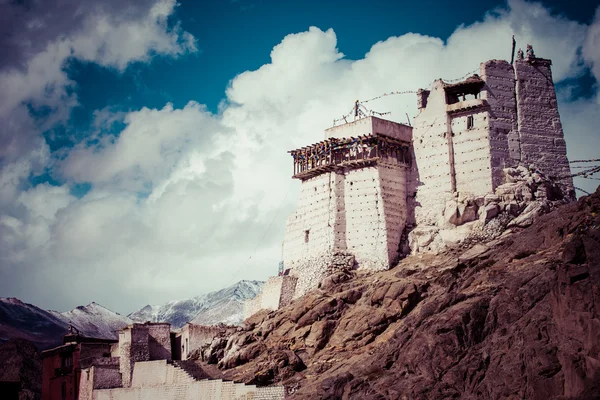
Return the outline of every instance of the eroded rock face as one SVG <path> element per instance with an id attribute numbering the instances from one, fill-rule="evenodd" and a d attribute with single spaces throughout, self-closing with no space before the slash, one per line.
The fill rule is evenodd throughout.
<path id="1" fill-rule="evenodd" d="M 346 399 L 511 398 L 515 399 L 600 398 L 600 188 L 596 194 L 537 218 L 533 225 L 476 247 L 455 247 L 436 256 L 427 254 L 410 256 L 392 270 L 368 275 L 353 271 L 335 281 L 328 281 L 288 306 L 275 312 L 257 314 L 227 340 L 219 365 L 226 378 L 259 384 L 284 383 L 292 399 Z"/>
<path id="2" fill-rule="evenodd" d="M 463 242 L 488 241 L 499 237 L 507 228 L 524 227 L 530 226 L 537 217 L 573 200 L 573 193 L 569 193 L 568 188 L 561 186 L 560 182 L 555 182 L 545 176 L 532 165 L 527 168 L 523 166 L 504 169 L 505 183 L 497 187 L 494 193 L 476 197 L 456 193 L 454 197 L 445 199 L 442 215 L 432 226 L 423 221 L 408 235 L 410 249 L 412 254 L 421 252 L 437 254 L 446 248 Z"/>

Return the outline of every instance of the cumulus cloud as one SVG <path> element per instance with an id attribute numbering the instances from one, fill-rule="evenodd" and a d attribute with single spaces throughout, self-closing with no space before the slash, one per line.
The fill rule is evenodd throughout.
<path id="1" fill-rule="evenodd" d="M 319 141 L 332 120 L 347 112 L 357 98 L 363 100 L 391 91 L 416 90 L 437 78 L 454 79 L 476 70 L 484 59 L 510 58 L 510 37 L 514 33 L 520 46 L 532 43 L 538 56 L 553 59 L 555 81 L 578 77 L 589 67 L 596 68 L 598 16 L 591 27 L 550 14 L 541 4 L 510 0 L 507 8 L 492 10 L 475 24 L 459 27 L 447 40 L 411 33 L 376 43 L 361 60 L 347 60 L 338 46 L 334 31 L 315 28 L 286 36 L 271 52 L 271 62 L 256 70 L 243 72 L 232 80 L 218 114 L 213 114 L 194 101 L 179 110 L 168 104 L 159 109 L 144 108 L 124 114 L 105 109 L 98 112 L 94 130 L 104 131 L 117 119 L 126 126 L 118 135 L 99 135 L 97 141 L 79 143 L 54 167 L 65 183 L 61 188 L 46 187 L 22 188 L 18 183 L 24 174 L 16 167 L 0 183 L 14 189 L 4 202 L 15 210 L 3 214 L 0 225 L 7 233 L 1 242 L 3 275 L 9 277 L 17 269 L 30 273 L 27 287 L 17 276 L 13 291 L 40 303 L 65 308 L 95 300 L 124 313 L 144 305 L 192 295 L 218 288 L 242 278 L 265 278 L 275 272 L 280 256 L 285 219 L 294 206 L 300 183 L 291 179 L 292 165 L 288 150 Z M 147 45 L 148 50 L 143 56 L 122 45 L 111 51 L 101 48 L 79 53 L 81 58 L 119 69 L 127 65 L 117 60 L 144 60 L 153 50 L 173 55 L 193 48 L 178 26 L 170 31 L 163 19 L 171 13 L 173 2 L 147 8 L 140 25 L 148 24 L 165 35 Z M 599 108 L 596 101 L 560 99 L 570 157 L 577 157 L 593 135 Z M 368 105 L 376 111 L 392 111 L 391 119 L 401 122 L 416 114 L 416 100 L 414 94 L 385 97 Z M 81 39 L 111 47 L 116 42 L 98 21 L 119 21 L 100 17 L 81 24 Z M 67 294 L 51 303 L 52 288 L 58 288 L 67 277 L 77 284 Z M 91 190 L 81 198 L 73 198 L 65 188 L 78 183 L 91 183 Z M 70 45 L 71 52 L 79 51 L 76 43 Z M 0 282 L 0 289 L 7 290 L 7 284 Z"/>
<path id="2" fill-rule="evenodd" d="M 0 130 L 0 160 L 5 162 L 14 160 L 31 150 L 30 144 L 39 131 L 58 121 L 67 119 L 71 108 L 78 103 L 72 90 L 74 83 L 68 77 L 64 69 L 67 62 L 71 57 L 123 71 L 131 62 L 148 61 L 154 54 L 177 56 L 189 51 L 196 51 L 195 40 L 192 35 L 182 30 L 179 25 L 169 27 L 168 18 L 174 11 L 176 4 L 175 0 L 162 0 L 131 2 L 112 1 L 100 2 L 81 0 L 68 1 L 14 2 L 0 4 L 0 48 L 4 49 L 0 67 L 0 86 L 3 92 L 0 98 L 0 118 L 6 122 Z M 50 116 L 39 129 L 32 129 L 33 121 L 28 112 L 27 106 L 43 110 Z"/>

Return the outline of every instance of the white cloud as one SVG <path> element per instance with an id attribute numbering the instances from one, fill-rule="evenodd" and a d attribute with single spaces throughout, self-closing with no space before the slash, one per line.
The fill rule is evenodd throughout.
<path id="1" fill-rule="evenodd" d="M 583 48 L 583 57 L 591 64 L 592 68 L 591 68 L 597 83 L 600 81 L 600 5 L 596 10 L 594 21 L 588 30 Z"/>
<path id="2" fill-rule="evenodd" d="M 7 14 L 13 12 L 13 19 L 5 22 L 17 25 L 15 21 L 26 23 L 30 31 L 13 40 L 14 32 L 6 33 L 2 45 L 13 52 L 6 54 L 7 64 L 0 67 L 0 85 L 2 92 L 0 99 L 0 121 L 4 122 L 0 130 L 0 143 L 11 145 L 0 147 L 0 160 L 12 161 L 32 150 L 28 145 L 35 136 L 55 122 L 67 119 L 71 108 L 78 103 L 75 96 L 67 90 L 75 85 L 68 77 L 64 69 L 66 61 L 72 57 L 83 61 L 92 62 L 122 71 L 133 62 L 148 61 L 152 55 L 178 56 L 186 52 L 196 51 L 195 39 L 177 25 L 170 29 L 166 20 L 174 11 L 176 4 L 175 0 L 154 0 L 150 4 L 114 6 L 107 2 L 102 5 L 92 1 L 80 0 L 78 4 L 54 3 L 41 3 L 28 8 L 15 2 L 5 6 Z M 48 107 L 52 115 L 41 129 L 32 129 L 33 122 L 25 107 L 28 102 L 36 108 Z M 27 34 L 31 34 L 33 39 L 27 40 Z"/>
<path id="3" fill-rule="evenodd" d="M 241 278 L 263 278 L 275 272 L 280 255 L 285 217 L 293 208 L 300 182 L 290 180 L 292 163 L 287 151 L 323 139 L 323 129 L 349 110 L 356 99 L 366 99 L 390 91 L 415 90 L 438 78 L 455 79 L 476 69 L 485 59 L 510 57 L 510 37 L 514 32 L 521 47 L 531 42 L 538 56 L 553 59 L 555 81 L 580 75 L 584 69 L 579 50 L 585 44 L 594 48 L 583 52 L 589 66 L 594 57 L 595 29 L 550 14 L 540 4 L 510 1 L 510 10 L 491 11 L 480 23 L 459 27 L 447 41 L 412 33 L 374 44 L 362 60 L 345 60 L 332 30 L 322 31 L 316 28 L 287 36 L 271 52 L 271 62 L 254 71 L 247 71 L 233 79 L 217 116 L 192 101 L 179 110 L 169 104 L 161 109 L 144 109 L 117 116 L 106 110 L 98 113 L 98 130 L 122 117 L 126 126 L 117 138 L 109 134 L 97 145 L 79 144 L 62 163 L 61 170 L 68 183 L 92 182 L 92 190 L 81 199 L 64 198 L 64 188 L 52 193 L 46 188 L 20 198 L 27 212 L 0 221 L 12 234 L 6 243 L 13 267 L 36 264 L 42 271 L 31 285 L 56 285 L 67 276 L 76 283 L 72 299 L 78 303 L 95 300 L 121 311 L 131 311 L 134 307 L 192 295 L 217 288 Z M 598 103 L 567 104 L 560 100 L 570 156 L 577 156 L 593 131 Z M 376 111 L 392 111 L 391 119 L 402 122 L 416 113 L 416 95 L 389 96 L 368 105 Z M 92 60 L 119 68 L 122 53 L 136 59 L 145 59 L 121 47 L 111 52 L 84 53 Z M 29 241 L 26 228 L 35 214 L 45 224 L 34 247 L 21 245 Z M 102 29 L 90 36 L 93 43 L 115 43 Z M 41 211 L 39 196 L 51 198 L 47 211 Z M 35 299 L 50 301 L 49 291 L 40 290 Z M 172 42 L 168 34 L 151 49 L 155 49 Z M 162 27 L 160 17 L 147 17 L 153 27 Z M 169 15 L 170 8 L 155 15 Z M 54 304 L 68 304 L 65 297 Z M 25 253 L 22 249 L 42 249 Z"/>

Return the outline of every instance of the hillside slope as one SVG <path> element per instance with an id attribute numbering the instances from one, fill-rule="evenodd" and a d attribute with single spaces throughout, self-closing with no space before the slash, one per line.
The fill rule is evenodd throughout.
<path id="1" fill-rule="evenodd" d="M 596 193 L 539 218 L 532 226 L 507 234 L 489 243 L 452 249 L 438 256 L 409 256 L 392 270 L 370 275 L 347 272 L 327 278 L 319 288 L 277 312 L 262 312 L 247 320 L 243 329 L 230 337 L 219 366 L 225 378 L 260 384 L 285 383 L 292 399 L 400 399 L 477 398 L 500 399 L 600 398 L 600 187 Z"/>

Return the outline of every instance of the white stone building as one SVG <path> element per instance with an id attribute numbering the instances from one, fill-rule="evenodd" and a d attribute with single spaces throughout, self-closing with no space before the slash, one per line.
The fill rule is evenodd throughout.
<path id="1" fill-rule="evenodd" d="M 373 117 L 367 117 L 325 130 L 324 141 L 289 152 L 294 156 L 294 177 L 302 181 L 296 211 L 287 219 L 283 253 L 283 276 L 293 277 L 294 288 L 288 283 L 284 290 L 271 287 L 283 284 L 284 280 L 272 282 L 269 292 L 280 293 L 293 290 L 292 298 L 296 298 L 317 287 L 320 281 L 340 267 L 374 270 L 388 269 L 398 260 L 401 248 L 410 246 L 410 251 L 437 251 L 449 243 L 458 243 L 478 229 L 482 231 L 491 218 L 507 210 L 514 218 L 520 213 L 532 214 L 547 206 L 548 201 L 574 199 L 573 186 L 551 72 L 551 61 L 535 57 L 529 45 L 526 58 L 521 51 L 513 64 L 498 59 L 481 63 L 479 73 L 457 83 L 436 80 L 429 89 L 417 91 L 418 112 L 413 127 Z M 247 308 L 247 316 L 261 308 L 277 309 L 278 296 L 268 294 L 268 300 L 257 298 Z"/>
<path id="2" fill-rule="evenodd" d="M 281 386 L 259 387 L 218 379 L 212 379 L 192 361 L 172 361 L 180 358 L 178 343 L 177 338 L 185 337 L 188 344 L 196 348 L 208 343 L 221 334 L 225 328 L 200 326 L 188 324 L 180 335 L 170 331 L 170 323 L 135 323 L 119 331 L 119 342 L 112 345 L 110 357 L 98 357 L 88 361 L 81 371 L 77 398 L 81 400 L 133 400 L 146 399 L 169 400 L 277 400 L 285 398 L 285 388 Z"/>

